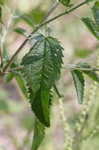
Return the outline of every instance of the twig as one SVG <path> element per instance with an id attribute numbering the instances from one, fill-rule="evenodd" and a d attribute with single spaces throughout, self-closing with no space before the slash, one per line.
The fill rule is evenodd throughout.
<path id="1" fill-rule="evenodd" d="M 55 2 L 55 4 L 51 7 L 47 13 L 48 14 L 44 16 L 41 22 L 42 23 L 48 18 L 57 7 L 59 4 L 59 2 Z"/>
<path id="2" fill-rule="evenodd" d="M 15 10 L 13 10 L 13 12 L 10 17 L 10 18 L 5 26 L 4 22 L 2 25 L 2 33 L 0 41 L 0 52 L 1 64 L 3 67 L 3 58 L 2 54 L 4 47 L 4 43 L 6 39 L 6 37 L 8 33 L 13 19 L 13 15 Z M 4 6 L 4 10 L 7 9 L 10 13 L 10 9 L 6 6 Z"/>
<path id="3" fill-rule="evenodd" d="M 67 14 L 68 14 L 78 8 L 82 6 L 88 2 L 85 0 L 85 1 L 79 4 L 74 7 L 69 9 L 70 10 L 67 10 L 64 12 L 52 18 L 47 21 L 44 22 L 37 26 L 34 30 L 22 44 L 16 51 L 9 61 L 8 62 L 6 66 L 4 67 L 3 71 L 5 72 L 12 63 L 14 59 L 25 45 L 28 41 L 31 36 L 32 35 L 36 33 L 39 29 L 45 25 L 46 25 L 51 22 L 54 21 L 59 18 Z"/>
<path id="4" fill-rule="evenodd" d="M 95 66 L 94 68 L 94 66 L 90 66 L 90 68 L 83 67 L 79 67 L 75 64 L 68 64 L 64 67 L 62 67 L 62 69 L 71 71 L 75 70 L 84 71 L 92 71 L 99 72 L 99 66 Z"/>
<path id="5" fill-rule="evenodd" d="M 60 93 L 55 84 L 54 87 L 55 91 L 59 98 L 62 98 L 63 97 Z"/>
<path id="6" fill-rule="evenodd" d="M 8 72 L 11 72 L 20 70 L 24 68 L 24 66 L 21 66 L 8 70 Z"/>
<path id="7" fill-rule="evenodd" d="M 0 49 L 0 53 L 1 65 L 0 63 L 1 67 L 3 63 L 3 60 L 1 48 Z"/>
<path id="8" fill-rule="evenodd" d="M 84 68 L 78 67 L 71 67 L 73 66 L 72 63 L 70 67 L 70 65 L 70 64 L 66 66 L 69 66 L 69 67 L 64 67 L 63 69 L 71 71 L 75 70 L 86 71 L 99 71 L 99 69 L 97 68 L 86 68 L 82 67 Z M 9 73 L 10 72 L 14 73 L 12 72 L 18 71 L 24 69 L 24 66 L 20 66 L 18 67 L 17 67 L 10 69 L 9 70 L 4 72 L 0 72 L 0 75 L 3 75 Z M 59 97 L 63 97 L 62 96 L 59 92 L 55 84 L 54 87 L 54 88 L 56 92 Z"/>
<path id="9" fill-rule="evenodd" d="M 67 68 L 70 70 L 74 70 L 87 71 L 99 71 L 99 69 L 97 68 L 86 68 L 82 67 L 84 68 L 80 67 L 77 67 L 73 68 Z"/>

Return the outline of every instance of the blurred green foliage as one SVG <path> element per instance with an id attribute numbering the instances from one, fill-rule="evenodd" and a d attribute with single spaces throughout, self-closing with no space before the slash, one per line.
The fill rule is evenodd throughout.
<path id="1" fill-rule="evenodd" d="M 86 58 L 92 54 L 92 51 L 91 50 L 78 48 L 79 49 L 75 49 L 74 54 L 76 57 L 81 58 Z"/>
<path id="2" fill-rule="evenodd" d="M 78 60 L 82 59 L 86 59 L 90 58 L 90 61 L 95 60 L 95 54 L 98 50 L 95 48 L 97 43 L 92 36 L 90 39 L 89 47 L 93 41 L 93 45 L 94 46 L 90 48 L 84 44 L 84 37 L 86 41 L 90 36 L 86 28 L 86 34 L 84 34 L 83 25 L 81 25 L 81 22 L 77 20 L 76 15 L 68 17 L 67 16 L 67 21 L 65 17 L 61 20 L 57 22 L 59 23 L 52 24 L 52 31 L 55 35 L 59 35 L 60 39 L 64 44 L 65 49 L 66 49 L 64 53 L 66 53 L 64 58 L 67 64 L 68 63 L 74 62 L 78 59 Z M 32 113 L 25 110 L 29 109 L 25 106 L 25 102 L 20 100 L 11 99 L 6 89 L 4 88 L 0 90 L 0 116 L 2 116 L 7 120 L 9 125 L 9 120 L 6 119 L 9 115 L 10 119 L 13 119 L 15 123 L 9 126 L 13 127 L 14 124 L 17 129 L 17 123 L 19 123 L 19 128 L 20 126 L 21 130 L 28 133 L 22 140 L 24 145 L 22 147 L 20 143 L 19 141 L 18 143 L 19 147 L 16 146 L 15 142 L 13 142 L 13 138 L 9 137 L 11 139 L 15 149 L 19 149 L 21 150 L 25 149 L 25 146 L 30 149 L 30 136 L 32 136 L 32 131 L 34 124 L 34 117 Z M 28 12 L 22 12 L 17 8 L 14 13 L 14 15 L 15 15 L 13 20 L 12 29 L 9 29 L 11 35 L 9 39 L 5 45 L 5 49 L 11 44 L 13 43 L 13 38 L 15 41 L 14 45 L 19 38 L 20 41 L 20 35 L 15 36 L 17 35 L 16 34 L 12 32 L 14 31 L 22 35 L 30 33 L 28 31 L 28 30 L 35 27 L 35 25 L 39 24 L 46 13 L 48 9 L 43 9 L 43 8 L 40 2 L 38 5 L 32 9 L 30 8 Z M 75 104 L 73 103 L 71 99 L 75 99 L 75 96 L 72 97 L 73 93 L 71 89 L 72 89 L 71 79 L 68 76 L 68 72 L 66 75 L 66 71 L 62 71 L 62 78 L 63 86 L 60 83 L 59 88 L 66 92 L 64 92 L 65 98 L 65 103 L 64 105 L 68 111 L 66 113 L 67 116 L 72 128 L 74 128 L 74 125 L 76 120 L 79 115 L 78 111 L 78 107 L 76 108 L 73 106 L 73 110 L 71 106 Z M 46 149 L 48 150 L 63 149 L 60 147 L 56 145 L 62 145 L 59 139 L 63 140 L 60 131 L 61 125 L 60 127 L 61 122 L 57 119 L 59 114 L 55 112 L 54 111 L 55 117 L 53 114 L 52 116 L 52 120 L 56 121 L 51 125 L 53 126 L 50 130 L 51 134 L 48 133 L 48 135 L 46 139 L 42 145 L 40 149 L 42 150 Z M 90 131 L 97 124 L 98 126 L 99 121 L 98 117 L 99 113 L 99 102 L 98 96 L 94 99 L 95 103 L 92 107 L 90 116 L 88 122 L 86 126 L 86 133 Z M 99 143 L 98 141 L 99 135 L 97 131 L 97 135 L 81 143 L 81 150 L 89 149 L 92 150 L 98 150 L 99 148 Z M 17 80 L 19 84 L 18 84 L 23 90 L 23 94 L 25 91 L 24 87 L 23 89 L 24 84 L 20 77 L 16 75 L 16 80 Z M 12 73 L 8 75 L 8 81 L 12 80 L 13 78 L 13 73 Z M 78 12 L 81 16 L 87 12 L 86 8 L 84 10 L 80 12 L 82 13 Z M 55 96 L 55 110 L 53 111 L 57 110 L 57 99 Z M 61 6 L 57 11 L 58 12 L 64 9 L 66 9 Z M 4 4 L 5 0 L 0 0 L 0 4 Z M 12 81 L 16 88 L 18 89 L 15 82 Z M 49 7 L 53 4 L 49 2 L 48 7 Z M 22 93 L 17 92 L 16 94 L 21 95 Z M 15 137 L 16 135 L 15 136 L 12 130 L 12 136 Z M 53 141 L 58 138 L 58 142 Z M 13 50 L 16 49 L 16 44 L 13 49 Z M 23 29 L 25 30 L 21 30 L 21 27 L 25 28 Z M 6 124 L 5 121 L 1 121 L 5 124 Z M 22 97 L 21 97 L 20 99 L 26 99 Z M 67 102 L 69 98 L 70 102 Z M 21 139 L 20 138 L 19 135 L 17 138 Z M 5 16 L 5 17 L 9 14 L 6 14 Z M 63 79 L 66 78 L 66 81 L 64 80 Z M 56 15 L 56 12 L 53 14 Z M 8 36 L 9 38 L 9 34 L 8 32 Z M 15 117 L 11 116 L 15 115 Z M 6 125 L 5 129 L 7 129 Z M 54 132 L 52 135 L 52 131 Z M 9 5 L 11 2 L 10 0 Z M 12 48 L 11 46 L 9 49 Z M 20 3 L 19 0 L 18 3 Z M 78 37 L 79 34 L 79 39 Z M 76 49 L 74 48 L 77 47 Z M 12 94 L 13 96 L 13 91 Z M 53 142 L 51 143 L 52 140 Z"/>

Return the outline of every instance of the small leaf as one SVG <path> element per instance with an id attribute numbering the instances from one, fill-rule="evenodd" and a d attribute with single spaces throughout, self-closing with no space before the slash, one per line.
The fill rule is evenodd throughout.
<path id="1" fill-rule="evenodd" d="M 87 17 L 88 18 L 82 18 L 82 20 L 91 32 L 98 40 L 99 38 L 99 30 L 97 24 L 95 24 L 93 20 Z"/>
<path id="2" fill-rule="evenodd" d="M 23 78 L 21 74 L 19 74 L 15 76 L 16 81 L 21 91 L 26 98 L 28 98 L 28 95 L 26 82 L 24 78 Z"/>
<path id="3" fill-rule="evenodd" d="M 44 16 L 46 12 L 47 11 L 42 10 L 41 7 L 42 6 L 37 6 L 36 8 L 31 10 L 30 12 L 20 15 L 19 18 L 20 20 L 24 20 L 27 24 L 33 28 L 35 24 L 39 24 L 42 19 Z"/>
<path id="4" fill-rule="evenodd" d="M 83 68 L 81 71 L 87 75 L 93 80 L 99 83 L 99 75 L 94 71 L 94 67 L 93 69 L 89 64 L 85 63 L 80 63 L 76 65 L 77 67 L 82 68 Z M 86 69 L 90 69 L 88 70 L 86 70 Z M 84 71 L 84 67 L 85 69 Z"/>
<path id="5" fill-rule="evenodd" d="M 24 36 L 26 37 L 30 34 L 24 29 L 19 27 L 14 29 L 15 32 Z"/>
<path id="6" fill-rule="evenodd" d="M 40 145 L 42 142 L 44 138 L 45 134 L 45 128 L 43 124 L 36 118 L 35 120 L 34 129 L 34 134 L 33 139 L 32 146 L 31 150 L 37 150 Z"/>
<path id="7" fill-rule="evenodd" d="M 97 1 L 93 7 L 92 9 L 93 11 L 94 16 L 96 23 L 98 26 L 99 29 L 99 1 Z"/>
<path id="8" fill-rule="evenodd" d="M 69 6 L 70 2 L 70 0 L 59 0 L 59 2 L 63 4 L 65 6 Z"/>
<path id="9" fill-rule="evenodd" d="M 78 98 L 78 101 L 81 105 L 83 103 L 84 91 L 84 78 L 82 72 L 81 72 L 77 70 L 72 70 L 74 71 L 71 71 L 74 82 L 74 83 L 76 90 Z"/>
<path id="10" fill-rule="evenodd" d="M 5 80 L 6 82 L 10 82 L 14 77 L 14 74 L 12 73 L 10 73 L 5 76 Z"/>
<path id="11" fill-rule="evenodd" d="M 20 18 L 18 19 L 22 20 L 29 25 L 29 26 L 34 27 L 34 22 L 33 21 L 28 14 L 24 14 L 18 17 Z"/>
<path id="12" fill-rule="evenodd" d="M 87 75 L 93 80 L 99 83 L 99 75 L 94 71 L 82 71 Z"/>
<path id="13" fill-rule="evenodd" d="M 42 6 L 41 5 L 37 6 L 34 10 L 33 8 L 28 14 L 32 20 L 34 24 L 39 24 L 42 19 L 46 13 L 46 11 L 40 7 Z"/>
<path id="14" fill-rule="evenodd" d="M 14 79 L 12 78 L 16 78 L 14 77 L 18 74 L 17 73 L 13 71 L 14 72 L 10 72 L 4 76 L 5 81 L 8 82 L 12 81 Z M 12 63 L 10 67 L 11 70 L 14 70 L 12 69 L 18 67 L 18 64 L 16 63 Z M 6 58 L 7 57 L 8 59 L 8 56 L 5 52 L 4 58 Z"/>

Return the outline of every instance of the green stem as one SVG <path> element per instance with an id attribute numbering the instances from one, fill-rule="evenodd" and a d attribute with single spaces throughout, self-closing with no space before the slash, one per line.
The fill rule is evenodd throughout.
<path id="1" fill-rule="evenodd" d="M 88 2 L 85 0 L 85 1 L 70 9 L 65 11 L 65 12 L 62 13 L 52 18 L 47 21 L 44 22 L 37 26 L 34 30 L 22 44 L 16 51 L 9 61 L 8 62 L 6 66 L 4 67 L 3 72 L 5 72 L 12 63 L 14 59 L 25 45 L 28 41 L 30 39 L 31 35 L 34 35 L 39 29 L 45 25 L 46 25 L 51 22 L 67 14 L 68 14 L 78 8 L 82 6 Z"/>

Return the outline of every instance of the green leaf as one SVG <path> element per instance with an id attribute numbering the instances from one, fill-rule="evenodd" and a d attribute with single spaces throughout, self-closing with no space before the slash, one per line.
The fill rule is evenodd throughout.
<path id="1" fill-rule="evenodd" d="M 69 6 L 70 2 L 70 0 L 59 0 L 59 2 L 63 4 L 65 6 Z"/>
<path id="2" fill-rule="evenodd" d="M 22 20 L 26 22 L 27 24 L 33 28 L 35 24 L 39 24 L 42 19 L 44 16 L 46 12 L 45 10 L 42 10 L 41 6 L 37 6 L 36 8 L 31 10 L 30 12 L 23 14 L 18 15 L 19 12 L 16 14 L 20 17 L 18 17 L 18 21 L 22 21 Z"/>
<path id="3" fill-rule="evenodd" d="M 99 29 L 99 1 L 97 1 L 93 7 L 92 9 L 93 11 L 94 16 L 96 23 L 98 26 Z"/>
<path id="4" fill-rule="evenodd" d="M 37 92 L 32 104 L 32 109 L 35 113 L 38 118 L 39 116 L 39 120 L 43 123 L 46 124 L 47 127 L 50 126 L 49 113 L 50 113 L 49 110 L 49 90 L 46 89 L 42 87 L 42 89 Z"/>
<path id="5" fill-rule="evenodd" d="M 17 74 L 18 76 L 18 73 L 14 71 L 12 72 L 10 72 L 4 76 L 4 78 L 7 83 L 13 80 L 13 77 L 14 79 Z M 17 67 L 18 67 L 18 64 L 16 63 L 12 63 L 10 67 L 11 69 L 12 70 Z M 7 57 L 8 59 L 8 55 L 5 54 L 5 59 Z"/>
<path id="6" fill-rule="evenodd" d="M 99 75 L 94 71 L 95 70 L 95 68 L 93 68 L 88 64 L 87 63 L 79 63 L 79 64 L 75 65 L 80 68 L 82 68 L 82 70 L 80 70 L 91 78 L 93 80 L 97 82 L 99 82 Z M 86 69 L 89 69 L 89 70 L 86 70 Z M 85 70 L 84 69 L 85 69 Z"/>
<path id="7" fill-rule="evenodd" d="M 15 32 L 24 36 L 26 37 L 30 34 L 24 29 L 19 27 L 14 29 Z"/>
<path id="8" fill-rule="evenodd" d="M 81 105 L 83 103 L 84 91 L 84 78 L 82 72 L 81 72 L 77 70 L 72 70 L 74 71 L 71 71 L 74 82 L 74 83 L 76 90 L 78 98 L 78 101 Z"/>
<path id="9" fill-rule="evenodd" d="M 96 22 L 95 24 L 93 20 L 87 17 L 88 18 L 82 18 L 82 20 L 91 32 L 98 40 L 99 38 L 99 30 L 97 25 Z"/>
<path id="10" fill-rule="evenodd" d="M 32 146 L 31 150 L 37 150 L 40 145 L 42 142 L 44 138 L 45 134 L 45 128 L 43 124 L 36 118 L 35 120 L 34 129 L 34 135 L 33 139 Z"/>
<path id="11" fill-rule="evenodd" d="M 34 22 L 33 21 L 28 14 L 22 14 L 24 15 L 20 15 L 19 18 L 20 22 L 22 20 L 30 26 L 33 27 L 34 26 Z"/>
<path id="12" fill-rule="evenodd" d="M 40 4 L 39 6 L 38 6 L 34 9 L 31 10 L 28 14 L 32 20 L 33 22 L 33 24 L 39 24 L 44 16 L 45 16 L 46 12 L 44 9 L 43 10 Z"/>
<path id="13" fill-rule="evenodd" d="M 42 142 L 45 136 L 45 129 L 46 129 L 44 124 L 42 124 L 36 117 L 35 119 L 34 132 L 33 140 L 32 145 L 32 149 L 30 150 L 37 150 Z M 49 109 L 52 103 L 52 93 L 50 93 L 49 107 Z"/>
<path id="14" fill-rule="evenodd" d="M 49 105 L 50 101 L 50 95 L 51 89 L 53 86 L 55 82 L 59 77 L 60 75 L 60 71 L 62 64 L 62 59 L 63 55 L 62 53 L 63 49 L 60 45 L 60 44 L 55 38 L 51 37 L 44 37 L 43 35 L 41 36 L 40 36 L 34 45 L 27 54 L 23 57 L 22 62 L 21 64 L 24 66 L 22 70 L 22 73 L 26 81 L 28 86 L 28 90 L 30 94 L 30 96 L 29 97 L 32 109 L 36 116 L 44 125 L 48 127 L 50 125 L 50 121 L 49 117 L 50 111 Z"/>
<path id="15" fill-rule="evenodd" d="M 14 74 L 12 73 L 8 73 L 5 77 L 5 81 L 8 82 L 9 82 L 14 78 Z"/>

